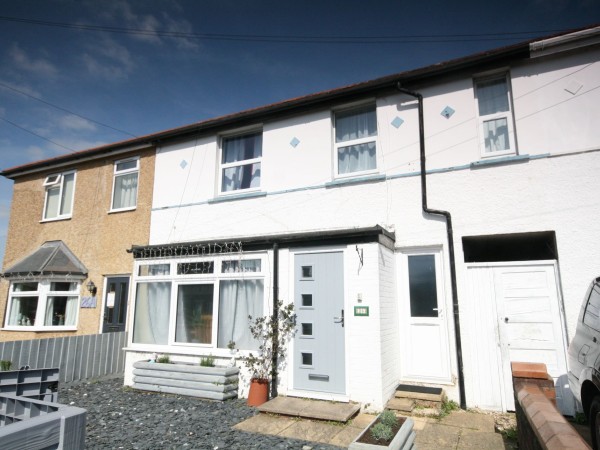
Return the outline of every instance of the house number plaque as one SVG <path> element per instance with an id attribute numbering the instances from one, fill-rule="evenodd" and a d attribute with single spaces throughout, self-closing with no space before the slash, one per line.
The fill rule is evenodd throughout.
<path id="1" fill-rule="evenodd" d="M 367 306 L 355 306 L 354 309 L 354 316 L 369 316 L 369 307 Z"/>

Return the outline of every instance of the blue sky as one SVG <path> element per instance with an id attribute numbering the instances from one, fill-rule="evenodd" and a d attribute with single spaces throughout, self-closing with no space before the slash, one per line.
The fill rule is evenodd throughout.
<path id="1" fill-rule="evenodd" d="M 209 118 L 423 66 L 536 37 L 600 22 L 599 0 L 506 0 L 502 2 L 475 1 L 333 0 L 276 1 L 218 0 L 0 0 L 0 169 L 204 120 Z M 13 181 L 0 178 L 0 261 L 3 257 Z"/>

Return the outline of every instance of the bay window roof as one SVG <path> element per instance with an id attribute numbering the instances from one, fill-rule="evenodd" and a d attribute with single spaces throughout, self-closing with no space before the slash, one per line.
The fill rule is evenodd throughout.
<path id="1" fill-rule="evenodd" d="M 9 278 L 29 275 L 38 276 L 51 276 L 55 275 L 64 276 L 80 277 L 84 278 L 87 274 L 88 270 L 84 265 L 67 246 L 63 241 L 47 241 L 34 251 L 4 271 L 2 275 Z"/>

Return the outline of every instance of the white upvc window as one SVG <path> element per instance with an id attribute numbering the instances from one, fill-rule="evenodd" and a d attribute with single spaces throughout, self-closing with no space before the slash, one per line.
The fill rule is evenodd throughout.
<path id="1" fill-rule="evenodd" d="M 139 166 L 140 162 L 139 157 L 135 157 L 114 162 L 114 174 L 113 189 L 111 203 L 111 211 L 131 210 L 136 208 L 137 202 L 139 171 Z"/>
<path id="2" fill-rule="evenodd" d="M 502 74 L 475 80 L 475 91 L 477 100 L 481 154 L 485 157 L 496 156 L 516 153 L 516 146 L 510 85 L 507 74 Z"/>
<path id="3" fill-rule="evenodd" d="M 132 343 L 137 347 L 153 349 L 157 346 L 200 347 L 225 350 L 232 341 L 239 350 L 257 350 L 257 345 L 249 331 L 248 316 L 257 317 L 262 316 L 264 311 L 266 265 L 264 255 L 249 255 L 243 258 L 227 255 L 208 258 L 197 258 L 143 261 L 137 263 L 135 306 L 133 317 Z"/>
<path id="4" fill-rule="evenodd" d="M 377 127 L 376 106 L 372 104 L 335 112 L 335 145 L 335 164 L 336 176 L 346 176 L 373 172 L 377 170 L 377 153 L 376 149 Z"/>
<path id="5" fill-rule="evenodd" d="M 232 136 L 223 137 L 221 141 L 220 180 L 220 193 L 229 193 L 233 191 L 243 191 L 256 190 L 260 188 L 263 136 L 261 131 L 255 131 L 255 132 Z"/>
<path id="6" fill-rule="evenodd" d="M 75 330 L 77 325 L 79 306 L 79 300 L 80 282 L 72 280 L 28 280 L 24 281 L 13 281 L 10 286 L 5 329 L 26 331 L 63 330 Z"/>
<path id="7" fill-rule="evenodd" d="M 75 180 L 76 176 L 75 171 L 70 171 L 51 175 L 45 178 L 43 185 L 45 188 L 45 196 L 43 216 L 43 220 L 58 220 L 72 217 L 73 202 L 75 186 Z"/>

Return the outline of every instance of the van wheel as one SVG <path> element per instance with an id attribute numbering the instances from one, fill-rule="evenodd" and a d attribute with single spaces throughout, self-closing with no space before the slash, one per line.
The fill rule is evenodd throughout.
<path id="1" fill-rule="evenodd" d="M 591 435 L 592 439 L 593 449 L 595 450 L 599 450 L 600 436 L 600 396 L 596 396 L 593 400 L 590 407 L 589 418 Z"/>

